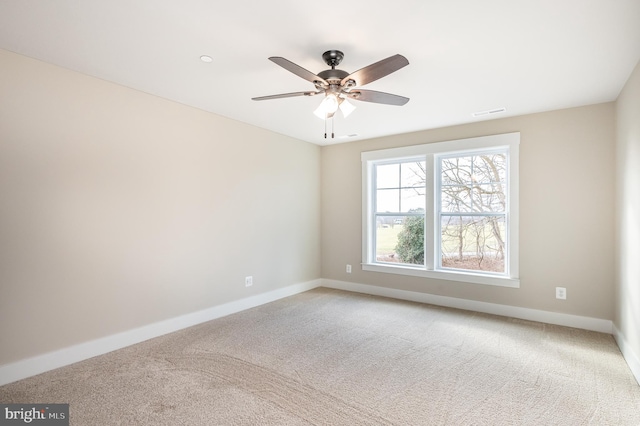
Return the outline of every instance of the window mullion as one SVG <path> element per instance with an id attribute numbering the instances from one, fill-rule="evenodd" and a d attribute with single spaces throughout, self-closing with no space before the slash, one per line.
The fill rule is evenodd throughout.
<path id="1" fill-rule="evenodd" d="M 425 176 L 425 189 L 426 193 L 425 200 L 425 241 L 424 245 L 425 253 L 425 266 L 427 270 L 435 270 L 436 243 L 435 238 L 436 232 L 435 226 L 436 214 L 436 203 L 434 187 L 434 182 L 436 182 L 436 168 L 434 163 L 435 159 L 434 154 L 428 154 L 425 159 L 425 167 L 426 171 Z"/>
<path id="2" fill-rule="evenodd" d="M 368 254 L 370 261 L 376 262 L 377 234 L 375 230 L 377 223 L 378 219 L 377 204 L 377 198 L 378 194 L 377 187 L 377 169 L 376 167 L 372 167 L 371 173 L 373 185 L 372 183 L 371 193 L 373 194 L 370 208 L 372 212 L 372 220 L 369 232 L 371 232 L 371 238 L 372 244 L 369 250 Z"/>
<path id="3" fill-rule="evenodd" d="M 398 209 L 399 211 L 403 211 L 402 206 L 402 167 L 400 162 L 398 165 L 398 185 L 397 183 L 398 191 Z"/>

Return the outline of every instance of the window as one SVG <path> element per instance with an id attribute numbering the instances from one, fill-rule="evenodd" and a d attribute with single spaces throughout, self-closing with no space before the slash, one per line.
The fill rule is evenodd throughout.
<path id="1" fill-rule="evenodd" d="M 424 234 L 425 200 L 425 181 L 424 176 L 425 162 L 420 160 L 416 161 L 411 160 L 389 163 L 380 163 L 374 164 L 375 196 L 374 218 L 375 228 L 375 260 L 381 262 L 402 262 L 408 264 L 424 264 L 424 256 L 422 242 Z M 412 229 L 412 233 L 408 235 L 408 229 Z M 419 244 L 411 244 L 412 240 Z M 404 245 L 398 243 L 405 241 Z"/>
<path id="2" fill-rule="evenodd" d="M 363 171 L 363 269 L 366 270 L 512 287 L 518 287 L 518 155 L 519 133 L 507 134 L 374 151 L 362 153 Z"/>
<path id="3" fill-rule="evenodd" d="M 506 238 L 508 234 L 506 226 L 507 198 L 508 183 L 507 178 L 507 167 L 508 149 L 500 148 L 496 150 L 486 150 L 475 153 L 436 155 L 436 189 L 437 235 L 440 254 L 438 258 L 440 267 L 450 269 L 491 272 L 502 275 L 506 273 Z"/>

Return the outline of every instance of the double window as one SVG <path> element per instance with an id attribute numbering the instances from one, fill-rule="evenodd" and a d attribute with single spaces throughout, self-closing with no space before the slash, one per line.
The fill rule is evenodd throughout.
<path id="1" fill-rule="evenodd" d="M 514 287 L 518 287 L 518 196 L 517 190 L 519 133 L 506 134 L 390 149 L 362 153 L 363 171 L 363 269 L 367 270 Z"/>

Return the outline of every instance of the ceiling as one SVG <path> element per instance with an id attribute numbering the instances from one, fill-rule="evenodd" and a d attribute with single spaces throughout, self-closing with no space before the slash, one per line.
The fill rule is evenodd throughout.
<path id="1" fill-rule="evenodd" d="M 195 0 L 0 0 L 0 44 L 1 48 L 303 140 L 322 145 L 422 130 L 493 118 L 499 118 L 615 100 L 640 58 L 640 0 L 454 0 L 450 1 L 428 0 L 347 0 L 325 4 L 296 0 L 245 1 Z M 281 99 L 255 102 L 252 97 L 314 89 L 312 84 L 267 60 L 271 56 L 281 56 L 315 73 L 328 68 L 320 56 L 328 49 L 342 50 L 346 56 L 338 68 L 351 72 L 399 52 L 410 61 L 410 65 L 368 85 L 364 88 L 410 97 L 410 101 L 402 107 L 353 101 L 357 108 L 346 120 L 337 113 L 334 124 L 336 139 L 324 139 L 324 122 L 312 114 L 321 100 L 320 96 Z M 474 118 L 471 113 L 505 107 L 507 112 Z M 213 63 L 201 62 L 201 55 L 211 55 Z"/>

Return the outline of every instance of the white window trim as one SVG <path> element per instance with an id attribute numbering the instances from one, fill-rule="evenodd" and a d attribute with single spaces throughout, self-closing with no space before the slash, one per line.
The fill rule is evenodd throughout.
<path id="1" fill-rule="evenodd" d="M 479 137 L 380 150 L 361 153 L 362 167 L 362 268 L 366 271 L 378 272 L 463 282 L 516 288 L 520 288 L 519 271 L 519 169 L 518 171 L 520 132 Z M 509 228 L 507 250 L 508 248 L 508 276 L 489 275 L 470 271 L 434 270 L 434 263 L 437 250 L 434 244 L 425 244 L 425 258 L 426 268 L 422 266 L 398 265 L 380 263 L 373 261 L 373 250 L 369 244 L 375 240 L 373 234 L 375 228 L 372 224 L 372 172 L 374 163 L 382 161 L 404 160 L 411 157 L 426 159 L 428 164 L 434 165 L 434 156 L 441 154 L 451 154 L 458 152 L 475 151 L 502 147 L 509 147 L 509 205 L 508 220 Z M 435 168 L 430 166 L 426 184 L 427 203 L 425 237 L 426 241 L 435 241 L 435 196 L 434 192 Z"/>

